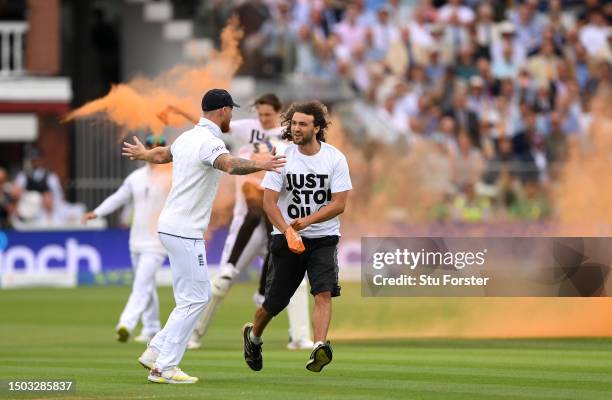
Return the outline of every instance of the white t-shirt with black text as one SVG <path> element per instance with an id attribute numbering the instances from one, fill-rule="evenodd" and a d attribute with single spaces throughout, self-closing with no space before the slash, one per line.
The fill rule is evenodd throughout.
<path id="1" fill-rule="evenodd" d="M 314 155 L 310 156 L 302 154 L 294 143 L 284 151 L 288 161 L 280 173 L 267 172 L 262 183 L 263 187 L 280 193 L 278 203 L 283 218 L 288 223 L 297 218 L 303 218 L 315 212 L 326 205 L 331 201 L 332 193 L 344 192 L 352 189 L 347 160 L 339 150 L 325 142 L 321 142 L 321 149 Z M 340 235 L 340 221 L 338 215 L 330 220 L 310 225 L 298 233 L 303 237 L 312 238 L 335 235 Z M 276 226 L 272 234 L 280 234 Z"/>
<path id="2" fill-rule="evenodd" d="M 267 147 L 270 140 L 280 140 L 282 132 L 282 127 L 277 127 L 267 130 L 262 127 L 260 121 L 256 118 L 249 118 L 231 122 L 229 134 L 237 145 L 235 150 L 232 150 L 232 154 L 245 159 L 250 159 L 253 153 L 264 152 L 270 151 L 263 146 Z M 260 184 L 262 178 L 257 174 L 250 174 L 242 176 L 236 176 L 236 189 L 235 193 L 236 197 L 233 213 L 234 217 L 247 215 L 248 209 L 242 188 L 243 184 L 248 181 Z"/>
<path id="3" fill-rule="evenodd" d="M 173 158 L 172 186 L 163 210 L 159 218 L 158 227 L 159 232 L 187 238 L 202 239 L 209 222 L 213 204 L 222 172 L 214 168 L 213 164 L 218 156 L 229 153 L 223 141 L 218 137 L 221 133 L 220 128 L 211 121 L 202 117 L 196 126 L 192 129 L 184 132 L 171 144 L 171 151 Z"/>
<path id="4" fill-rule="evenodd" d="M 249 158 L 252 153 L 260 151 L 257 147 L 264 145 L 272 139 L 279 139 L 282 133 L 282 127 L 275 127 L 267 130 L 263 128 L 258 118 L 248 118 L 230 122 L 230 130 L 229 135 L 233 138 L 237 145 L 235 150 L 232 150 L 232 154 L 243 158 Z"/>

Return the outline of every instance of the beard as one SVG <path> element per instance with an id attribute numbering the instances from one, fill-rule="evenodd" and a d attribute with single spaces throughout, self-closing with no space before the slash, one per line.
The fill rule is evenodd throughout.
<path id="1" fill-rule="evenodd" d="M 315 136 L 314 131 L 313 133 L 307 134 L 301 133 L 299 138 L 296 138 L 295 134 L 292 135 L 292 140 L 294 144 L 299 145 L 306 145 L 312 141 L 313 141 Z"/>
<path id="2" fill-rule="evenodd" d="M 225 120 L 221 122 L 221 124 L 220 128 L 223 133 L 226 133 L 230 131 L 230 122 L 229 120 L 225 121 Z"/>

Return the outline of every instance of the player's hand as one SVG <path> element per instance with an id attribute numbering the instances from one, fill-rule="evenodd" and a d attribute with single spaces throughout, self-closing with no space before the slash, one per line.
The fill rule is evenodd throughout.
<path id="1" fill-rule="evenodd" d="M 288 246 L 290 250 L 294 253 L 299 254 L 303 253 L 305 251 L 305 247 L 301 237 L 290 225 L 285 231 L 284 234 L 287 240 Z"/>
<path id="2" fill-rule="evenodd" d="M 92 211 L 85 213 L 82 217 L 81 222 L 82 224 L 86 224 L 87 221 L 90 220 L 97 218 L 97 215 Z"/>
<path id="3" fill-rule="evenodd" d="M 286 157 L 283 155 L 274 155 L 271 153 L 264 153 L 260 155 L 256 161 L 256 166 L 261 169 L 266 171 L 270 171 L 279 173 L 286 163 Z"/>
<path id="4" fill-rule="evenodd" d="M 293 220 L 290 224 L 290 225 L 294 230 L 299 231 L 304 229 L 310 225 L 306 218 L 298 218 Z"/>
<path id="5" fill-rule="evenodd" d="M 144 160 L 144 155 L 147 151 L 145 147 L 135 135 L 133 138 L 134 144 L 127 142 L 123 142 L 122 155 L 128 157 L 132 160 Z"/>

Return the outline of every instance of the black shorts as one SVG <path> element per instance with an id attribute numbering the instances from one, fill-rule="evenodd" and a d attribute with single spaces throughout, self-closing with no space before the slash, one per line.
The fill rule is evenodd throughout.
<path id="1" fill-rule="evenodd" d="M 284 310 L 307 272 L 312 296 L 323 292 L 330 291 L 333 298 L 340 295 L 340 288 L 338 281 L 337 247 L 339 236 L 327 236 L 319 238 L 303 238 L 305 249 L 304 253 L 298 255 L 289 250 L 286 239 L 283 235 L 278 234 L 272 236 L 270 243 L 270 256 L 266 280 L 264 308 L 269 314 L 276 315 Z"/>

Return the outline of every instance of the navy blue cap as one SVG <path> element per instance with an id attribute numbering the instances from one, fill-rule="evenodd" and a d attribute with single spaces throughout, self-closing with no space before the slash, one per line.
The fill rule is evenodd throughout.
<path id="1" fill-rule="evenodd" d="M 202 109 L 204 112 L 213 111 L 227 106 L 230 107 L 241 107 L 234 102 L 229 92 L 223 89 L 211 89 L 203 96 L 202 101 Z"/>

